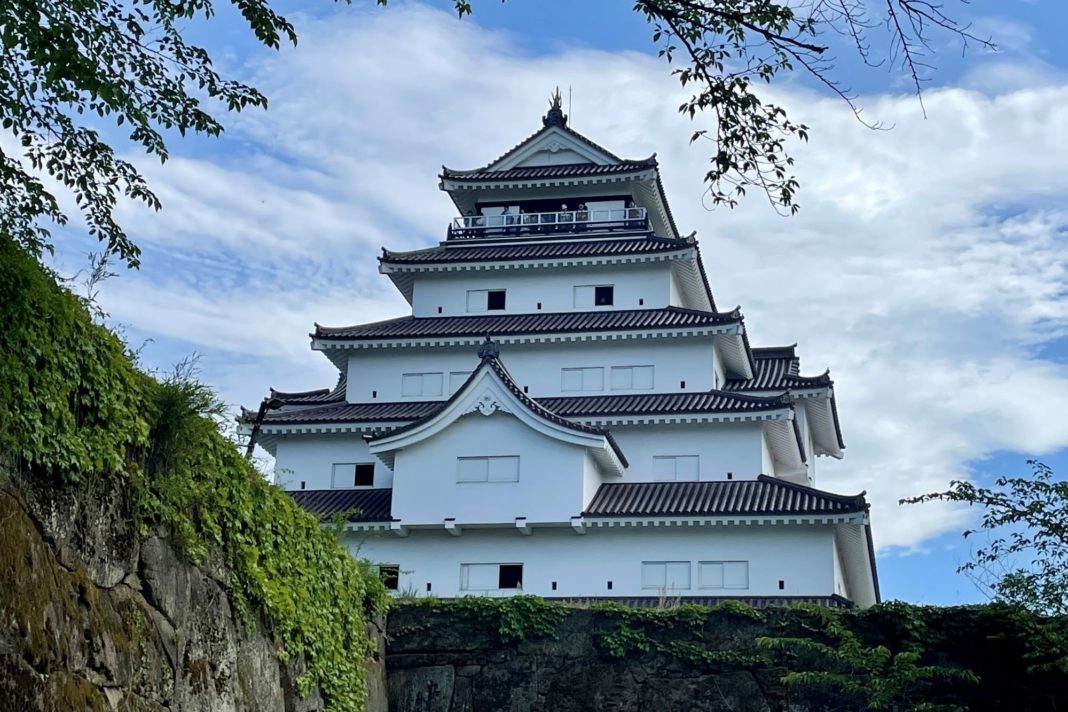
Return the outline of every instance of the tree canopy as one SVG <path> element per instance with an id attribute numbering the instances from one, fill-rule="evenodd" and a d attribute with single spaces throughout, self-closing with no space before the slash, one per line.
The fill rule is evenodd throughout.
<path id="1" fill-rule="evenodd" d="M 1037 461 L 1029 461 L 1032 477 L 999 477 L 990 488 L 965 481 L 952 481 L 947 491 L 926 494 L 901 500 L 905 504 L 935 501 L 961 502 L 983 509 L 978 530 L 963 531 L 965 539 L 985 533 L 986 539 L 958 569 L 997 599 L 1022 605 L 1037 612 L 1059 615 L 1068 615 L 1068 481 L 1056 478 L 1051 468 Z"/>
<path id="2" fill-rule="evenodd" d="M 52 184 L 70 192 L 92 235 L 132 267 L 138 265 L 140 250 L 114 218 L 115 203 L 123 195 L 159 210 L 160 202 L 135 165 L 118 155 L 101 133 L 110 122 L 127 131 L 130 143 L 162 162 L 169 157 L 164 133 L 219 135 L 224 128 L 216 113 L 266 107 L 268 98 L 251 86 L 218 73 L 207 50 L 188 42 L 182 32 L 190 20 L 212 18 L 216 10 L 211 0 L 10 0 L 0 4 L 0 125 L 13 141 L 0 134 L 0 228 L 33 254 L 52 249 L 47 223 L 65 224 L 68 219 Z M 826 36 L 846 37 L 861 60 L 872 65 L 890 61 L 907 73 L 919 93 L 935 34 L 948 33 L 966 44 L 977 39 L 930 0 L 635 0 L 633 8 L 651 23 L 653 40 L 683 86 L 693 87 L 693 95 L 678 108 L 693 118 L 706 111 L 714 114 L 714 128 L 694 131 L 693 140 L 709 139 L 715 145 L 706 177 L 712 202 L 733 206 L 750 186 L 764 192 L 778 209 L 795 212 L 797 183 L 785 141 L 807 138 L 808 128 L 791 120 L 783 108 L 762 99 L 758 88 L 784 73 L 800 71 L 811 75 L 855 110 L 852 98 L 835 77 Z M 265 0 L 231 0 L 258 41 L 271 49 L 297 42 L 296 29 Z M 873 51 L 867 35 L 873 31 L 885 32 L 882 56 Z M 470 0 L 453 0 L 461 18 L 473 11 Z"/>

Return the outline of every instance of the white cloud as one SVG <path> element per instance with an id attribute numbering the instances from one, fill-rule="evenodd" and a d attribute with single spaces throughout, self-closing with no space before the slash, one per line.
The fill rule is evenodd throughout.
<path id="1" fill-rule="evenodd" d="M 438 241 L 453 211 L 435 184 L 441 163 L 460 168 L 482 165 L 536 129 L 548 93 L 557 83 L 573 86 L 575 128 L 623 156 L 658 154 L 681 229 L 698 229 L 713 288 L 722 307 L 742 303 L 754 344 L 799 343 L 806 373 L 833 367 L 848 448 L 845 461 L 819 461 L 819 484 L 842 491 L 869 490 L 879 545 L 909 547 L 963 522 L 964 512 L 934 505 L 899 510 L 897 498 L 942 487 L 951 478 L 968 476 L 968 464 L 1000 448 L 1039 453 L 1068 445 L 1057 407 L 1068 400 L 1066 368 L 1036 357 L 1037 347 L 1063 334 L 1068 323 L 1068 211 L 1063 210 L 1068 175 L 1068 82 L 997 88 L 997 93 L 951 88 L 926 95 L 927 121 L 909 95 L 862 97 L 867 117 L 894 124 L 894 131 L 865 130 L 841 103 L 793 88 L 776 96 L 813 129 L 811 144 L 794 147 L 802 183 L 800 216 L 780 219 L 755 195 L 736 210 L 705 211 L 701 205 L 707 147 L 687 144 L 693 125 L 675 112 L 681 97 L 667 67 L 649 56 L 580 50 L 540 57 L 515 55 L 505 36 L 418 6 L 375 12 L 340 12 L 327 21 L 305 21 L 299 49 L 256 61 L 257 83 L 273 101 L 270 112 L 233 119 L 217 160 L 177 158 L 150 176 L 167 207 L 149 220 L 131 212 L 131 234 L 149 247 L 142 273 L 125 275 L 105 288 L 105 304 L 122 322 L 222 354 L 208 374 L 231 399 L 253 404 L 267 388 L 327 385 L 331 368 L 305 348 L 311 323 L 358 323 L 404 312 L 404 304 L 376 269 L 377 246 L 406 249 Z"/>

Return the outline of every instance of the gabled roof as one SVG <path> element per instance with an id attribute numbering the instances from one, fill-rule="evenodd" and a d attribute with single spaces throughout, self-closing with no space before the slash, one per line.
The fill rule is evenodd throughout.
<path id="1" fill-rule="evenodd" d="M 618 163 L 601 165 L 593 163 L 578 163 L 517 167 L 500 170 L 491 170 L 484 168 L 469 170 L 454 170 L 443 166 L 441 178 L 459 182 L 472 181 L 470 182 L 524 180 L 571 177 L 614 175 L 645 171 L 656 168 L 658 164 L 654 155 L 640 160 L 622 160 Z"/>
<path id="2" fill-rule="evenodd" d="M 851 496 L 835 494 L 788 482 L 761 474 L 756 480 L 697 482 L 602 483 L 583 516 L 600 517 L 700 516 L 805 514 L 811 515 L 866 512 L 868 508 L 864 492 Z"/>
<path id="3" fill-rule="evenodd" d="M 316 324 L 315 332 L 311 336 L 316 339 L 346 341 L 392 339 L 477 336 L 490 335 L 497 336 L 583 332 L 674 329 L 696 328 L 741 323 L 740 312 L 705 312 L 675 307 L 656 309 L 610 310 L 591 312 L 569 312 L 442 317 L 404 317 L 366 324 L 343 327 L 326 327 Z"/>
<path id="4" fill-rule="evenodd" d="M 784 391 L 789 389 L 831 387 L 833 383 L 828 372 L 817 376 L 799 376 L 800 359 L 796 354 L 796 345 L 782 347 L 765 347 L 752 349 L 754 361 L 754 377 L 750 379 L 728 379 L 724 386 L 724 390 L 733 391 Z"/>
<path id="5" fill-rule="evenodd" d="M 347 388 L 347 378 L 345 373 L 341 372 L 335 387 L 298 392 L 289 392 L 281 391 L 271 388 L 269 398 L 278 400 L 283 405 L 317 405 L 344 402 Z"/>
<path id="6" fill-rule="evenodd" d="M 322 519 L 328 519 L 339 512 L 356 511 L 345 518 L 350 522 L 387 522 L 391 520 L 391 511 L 392 489 L 388 488 L 376 489 L 346 489 L 300 490 L 288 492 L 299 506 Z"/>
<path id="7" fill-rule="evenodd" d="M 619 473 L 629 464 L 609 430 L 571 422 L 548 410 L 526 395 L 515 382 L 499 359 L 497 345 L 488 338 L 478 352 L 482 361 L 464 383 L 440 408 L 408 424 L 381 434 L 365 436 L 372 453 L 381 456 L 433 435 L 464 414 L 477 410 L 484 415 L 490 415 L 499 410 L 510 413 L 550 437 L 591 448 L 594 456 L 602 465 Z M 567 432 L 584 437 L 567 437 Z M 508 403 L 502 403 L 501 395 Z"/>
<path id="8" fill-rule="evenodd" d="M 574 239 L 519 243 L 515 240 L 504 241 L 488 244 L 471 244 L 448 242 L 429 248 L 404 252 L 395 252 L 384 249 L 378 260 L 382 263 L 399 265 L 532 260 L 661 254 L 691 249 L 695 244 L 687 239 L 664 238 L 651 235 L 636 238 L 608 240 L 578 240 Z"/>

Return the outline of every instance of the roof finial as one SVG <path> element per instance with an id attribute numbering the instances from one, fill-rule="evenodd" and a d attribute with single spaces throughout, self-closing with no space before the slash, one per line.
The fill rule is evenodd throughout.
<path id="1" fill-rule="evenodd" d="M 498 358 L 499 354 L 499 346 L 493 341 L 489 335 L 486 335 L 484 343 L 480 345 L 478 352 L 479 358 L 485 360 Z"/>
<path id="2" fill-rule="evenodd" d="M 549 110 L 542 120 L 544 126 L 555 126 L 566 127 L 567 123 L 567 116 L 563 113 L 562 106 L 562 96 L 558 85 L 550 99 L 550 106 Z"/>

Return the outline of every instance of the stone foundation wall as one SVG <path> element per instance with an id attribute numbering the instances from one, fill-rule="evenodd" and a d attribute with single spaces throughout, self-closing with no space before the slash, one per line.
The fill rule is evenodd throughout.
<path id="1" fill-rule="evenodd" d="M 30 712 L 113 711 L 182 712 L 317 712 L 325 707 L 317 690 L 302 699 L 296 692 L 295 681 L 301 672 L 300 660 L 279 661 L 272 641 L 254 626 L 247 628 L 236 614 L 227 591 L 227 573 L 217 561 L 197 568 L 181 560 L 166 540 L 156 536 L 141 537 L 132 520 L 122 487 L 109 483 L 97 487 L 35 488 L 0 478 L 0 709 Z M 371 663 L 369 712 L 386 712 L 383 664 Z"/>

